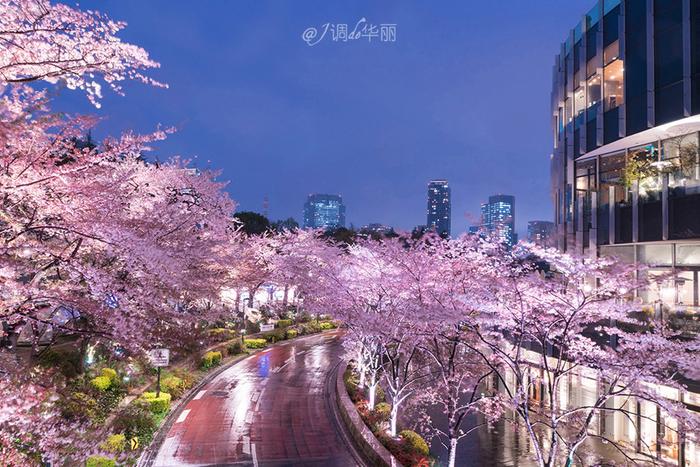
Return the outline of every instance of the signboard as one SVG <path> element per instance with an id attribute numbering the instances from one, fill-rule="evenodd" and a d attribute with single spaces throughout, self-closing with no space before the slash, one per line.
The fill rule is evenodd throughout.
<path id="1" fill-rule="evenodd" d="M 149 352 L 149 357 L 151 364 L 155 367 L 165 367 L 169 365 L 169 349 L 154 349 Z"/>
<path id="2" fill-rule="evenodd" d="M 274 324 L 261 324 L 260 326 L 260 330 L 261 332 L 265 332 L 274 330 Z"/>

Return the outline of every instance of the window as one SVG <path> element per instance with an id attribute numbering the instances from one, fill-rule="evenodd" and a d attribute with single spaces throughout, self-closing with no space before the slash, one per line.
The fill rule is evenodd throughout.
<path id="1" fill-rule="evenodd" d="M 617 59 L 605 66 L 604 71 L 604 87 L 605 111 L 613 109 L 624 103 L 624 69 L 622 60 Z"/>
<path id="2" fill-rule="evenodd" d="M 588 92 L 587 107 L 591 107 L 595 105 L 600 102 L 601 98 L 601 79 L 600 75 L 596 75 L 587 80 Z"/>
<path id="3" fill-rule="evenodd" d="M 613 61 L 619 58 L 619 40 L 614 42 L 605 48 L 604 53 L 604 64 L 607 65 Z"/>
<path id="4" fill-rule="evenodd" d="M 582 86 L 574 91 L 574 113 L 577 118 L 585 111 L 586 107 L 586 101 L 584 89 Z"/>

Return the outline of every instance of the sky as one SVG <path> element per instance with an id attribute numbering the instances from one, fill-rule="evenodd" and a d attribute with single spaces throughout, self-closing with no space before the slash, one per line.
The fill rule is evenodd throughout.
<path id="1" fill-rule="evenodd" d="M 268 216 L 273 220 L 292 217 L 301 222 L 303 205 L 309 192 L 341 194 L 347 207 L 347 224 L 383 223 L 406 231 L 426 222 L 427 182 L 435 178 L 448 179 L 452 190 L 452 233 L 457 236 L 478 219 L 479 205 L 493 193 L 515 194 L 517 231 L 523 236 L 528 220 L 552 219 L 549 183 L 549 159 L 552 149 L 550 101 L 552 67 L 561 42 L 595 1 L 591 0 L 403 1 L 254 0 L 170 0 L 84 0 L 78 7 L 98 10 L 129 24 L 119 37 L 144 47 L 162 67 L 147 74 L 170 85 L 166 90 L 128 82 L 123 97 L 107 91 L 100 110 L 93 108 L 81 93 L 61 90 L 54 106 L 65 111 L 96 114 L 103 118 L 94 136 L 115 135 L 127 129 L 149 133 L 159 125 L 176 127 L 178 131 L 156 147 L 154 155 L 163 160 L 176 154 L 191 159 L 197 167 L 222 169 L 221 178 L 230 182 L 227 188 L 241 209 L 262 212 L 265 196 L 269 201 Z M 321 39 L 324 24 L 347 24 L 350 30 L 364 17 L 368 25 L 395 24 L 396 42 L 362 39 L 333 42 L 330 31 Z M 318 29 L 317 43 L 311 47 L 301 36 L 311 27 Z"/>

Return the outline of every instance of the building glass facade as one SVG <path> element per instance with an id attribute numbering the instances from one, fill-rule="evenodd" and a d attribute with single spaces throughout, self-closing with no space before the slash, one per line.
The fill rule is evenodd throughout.
<path id="1" fill-rule="evenodd" d="M 345 227 L 345 207 L 341 195 L 317 194 L 310 194 L 304 206 L 304 228 L 314 228 L 333 229 Z"/>
<path id="2" fill-rule="evenodd" d="M 489 197 L 488 203 L 481 204 L 481 231 L 483 235 L 487 236 L 496 241 L 507 245 L 511 247 L 517 243 L 517 235 L 515 229 L 515 197 L 510 195 L 494 195 Z"/>
<path id="3" fill-rule="evenodd" d="M 427 204 L 427 228 L 433 230 L 443 237 L 448 237 L 451 233 L 451 190 L 446 180 L 433 180 L 428 183 Z"/>
<path id="4" fill-rule="evenodd" d="M 532 243 L 544 248 L 555 247 L 554 228 L 554 223 L 550 221 L 528 221 L 528 242 Z"/>
<path id="5" fill-rule="evenodd" d="M 555 233 L 557 248 L 591 256 L 614 256 L 626 261 L 648 265 L 647 275 L 663 277 L 654 288 L 638 294 L 647 312 L 665 314 L 691 330 L 698 328 L 698 274 L 700 270 L 700 20 L 700 0 L 600 0 L 570 32 L 555 58 L 551 99 L 553 146 L 551 169 L 552 196 L 555 209 Z M 700 460 L 697 456 L 697 439 L 674 440 L 675 447 L 654 449 L 646 454 L 677 465 L 692 465 Z M 646 444 L 662 446 L 658 438 L 664 430 L 651 418 L 636 431 L 628 434 L 638 449 Z M 657 410 L 640 405 L 639 410 Z"/>

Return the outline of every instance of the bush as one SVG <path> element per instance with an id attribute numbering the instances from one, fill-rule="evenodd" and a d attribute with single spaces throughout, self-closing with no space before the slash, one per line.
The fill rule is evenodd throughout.
<path id="1" fill-rule="evenodd" d="M 337 327 L 333 322 L 329 321 L 323 321 L 319 323 L 320 330 L 327 330 L 334 329 Z"/>
<path id="2" fill-rule="evenodd" d="M 378 404 L 386 401 L 386 396 L 385 392 L 381 386 L 377 385 L 375 389 L 375 404 Z"/>
<path id="3" fill-rule="evenodd" d="M 174 368 L 172 371 L 172 375 L 176 376 L 181 379 L 184 390 L 190 389 L 196 382 L 196 378 L 194 374 L 188 370 L 183 368 Z"/>
<path id="4" fill-rule="evenodd" d="M 236 336 L 236 331 L 230 329 L 224 328 L 215 328 L 208 331 L 209 336 L 214 340 L 219 341 L 223 341 L 231 339 Z"/>
<path id="5" fill-rule="evenodd" d="M 113 434 L 108 436 L 107 440 L 100 445 L 101 449 L 108 452 L 118 454 L 124 452 L 127 448 L 127 442 L 125 434 Z"/>
<path id="6" fill-rule="evenodd" d="M 249 339 L 244 339 L 244 344 L 246 348 L 255 349 L 260 349 L 266 347 L 267 343 L 268 342 L 264 339 L 260 338 L 253 338 Z"/>
<path id="7" fill-rule="evenodd" d="M 161 389 L 170 394 L 172 398 L 176 399 L 182 396 L 185 391 L 185 387 L 182 379 L 176 376 L 170 376 L 165 378 L 161 382 Z"/>
<path id="8" fill-rule="evenodd" d="M 297 337 L 299 332 L 293 329 L 291 329 L 286 331 L 286 335 L 287 339 L 292 339 Z"/>
<path id="9" fill-rule="evenodd" d="M 391 405 L 385 402 L 380 403 L 375 405 L 374 414 L 378 422 L 387 422 L 390 418 L 392 407 Z"/>
<path id="10" fill-rule="evenodd" d="M 273 343 L 287 339 L 286 338 L 286 333 L 284 329 L 276 329 L 274 330 L 263 334 L 263 336 L 267 342 Z"/>
<path id="11" fill-rule="evenodd" d="M 59 368 L 59 370 L 66 378 L 71 379 L 76 377 L 82 372 L 81 357 L 80 353 L 75 350 L 60 350 L 48 349 L 41 353 L 39 360 L 39 364 L 45 367 Z"/>
<path id="12" fill-rule="evenodd" d="M 67 397 L 61 400 L 59 403 L 62 415 L 67 418 L 78 420 L 92 420 L 97 417 L 98 409 L 98 402 L 91 396 L 82 392 L 73 392 Z"/>
<path id="13" fill-rule="evenodd" d="M 94 455 L 87 458 L 85 466 L 88 467 L 116 467 L 116 461 L 112 459 L 102 456 Z"/>
<path id="14" fill-rule="evenodd" d="M 221 363 L 222 357 L 222 353 L 218 351 L 211 351 L 204 354 L 202 358 L 201 365 L 203 369 L 207 369 L 217 365 Z"/>
<path id="15" fill-rule="evenodd" d="M 108 377 L 112 383 L 116 382 L 117 380 L 117 372 L 113 369 L 105 367 L 106 368 L 102 368 L 101 372 L 101 376 Z"/>
<path id="16" fill-rule="evenodd" d="M 91 386 L 99 391 L 105 391 L 111 387 L 112 381 L 108 376 L 98 376 L 90 380 Z"/>
<path id="17" fill-rule="evenodd" d="M 246 319 L 245 324 L 245 329 L 247 334 L 255 334 L 260 332 L 260 328 L 259 323 L 254 323 Z"/>
<path id="18" fill-rule="evenodd" d="M 301 333 L 304 334 L 311 334 L 315 333 L 320 332 L 321 329 L 319 323 L 315 321 L 310 321 L 306 323 L 305 323 L 300 326 L 299 327 Z"/>
<path id="19" fill-rule="evenodd" d="M 245 347 L 241 340 L 237 340 L 229 345 L 227 349 L 229 355 L 236 355 L 245 352 Z"/>
<path id="20" fill-rule="evenodd" d="M 165 413 L 169 410 L 171 399 L 171 394 L 164 392 L 160 392 L 160 396 L 156 397 L 156 392 L 144 392 L 141 399 L 146 405 L 152 413 L 157 414 Z"/>
<path id="21" fill-rule="evenodd" d="M 123 432 L 127 438 L 137 438 L 141 445 L 145 445 L 149 444 L 157 427 L 157 424 L 153 414 L 145 407 L 141 404 L 131 404 L 120 411 L 116 416 L 113 425 L 114 431 Z"/>
<path id="22" fill-rule="evenodd" d="M 406 447 L 413 452 L 426 456 L 430 455 L 429 454 L 429 447 L 426 441 L 417 433 L 413 431 L 409 430 L 404 430 L 399 433 L 399 435 L 403 440 Z"/>
<path id="23" fill-rule="evenodd" d="M 276 327 L 281 328 L 285 328 L 292 325 L 293 321 L 290 319 L 281 319 L 276 323 Z"/>

